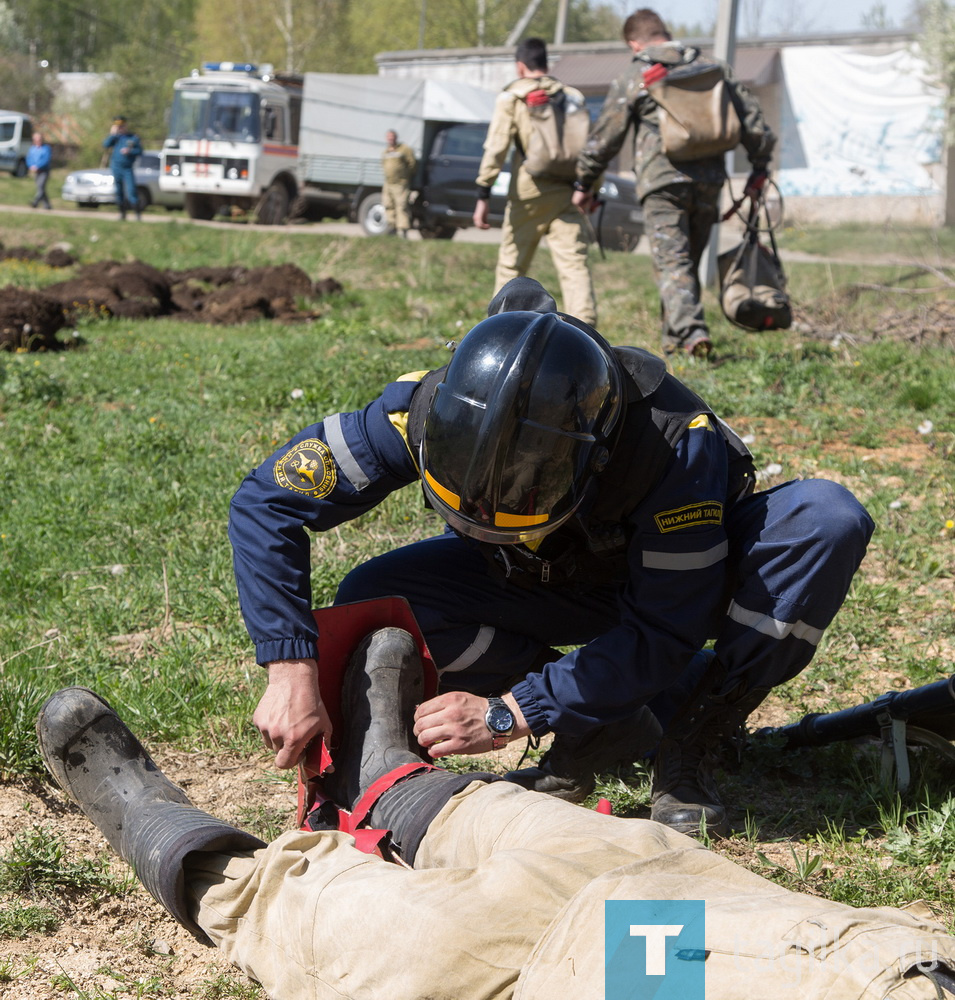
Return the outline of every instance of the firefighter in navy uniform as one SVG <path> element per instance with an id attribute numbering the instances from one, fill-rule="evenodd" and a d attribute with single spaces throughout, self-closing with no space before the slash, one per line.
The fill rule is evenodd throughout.
<path id="1" fill-rule="evenodd" d="M 230 526 L 241 609 L 270 681 L 253 717 L 279 767 L 292 767 L 315 734 L 332 730 L 318 688 L 307 531 L 326 531 L 375 507 L 397 488 L 421 482 L 427 500 L 446 522 L 444 533 L 371 559 L 348 574 L 338 590 L 337 603 L 394 595 L 408 598 L 439 670 L 442 692 L 416 709 L 415 735 L 432 756 L 485 753 L 523 735 L 556 734 L 542 765 L 509 776 L 527 787 L 578 800 L 593 788 L 593 774 L 656 746 L 652 817 L 682 832 L 725 831 L 728 817 L 713 783 L 716 750 L 726 730 L 736 728 L 771 689 L 804 669 L 844 598 L 872 531 L 871 519 L 847 489 L 826 480 L 797 481 L 753 493 L 753 465 L 744 445 L 695 394 L 666 372 L 663 360 L 635 348 L 613 348 L 586 323 L 556 312 L 554 300 L 532 279 L 517 278 L 503 288 L 442 370 L 388 385 L 380 397 L 358 412 L 337 414 L 307 428 L 246 477 L 232 501 Z M 554 646 L 579 646 L 564 656 Z"/>

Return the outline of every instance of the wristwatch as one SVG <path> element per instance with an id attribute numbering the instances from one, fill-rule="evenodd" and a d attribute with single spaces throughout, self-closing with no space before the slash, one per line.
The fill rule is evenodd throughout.
<path id="1" fill-rule="evenodd" d="M 498 697 L 489 697 L 488 706 L 485 716 L 485 723 L 492 737 L 492 749 L 497 750 L 507 745 L 508 739 L 512 734 L 516 723 L 514 715 L 503 700 Z"/>

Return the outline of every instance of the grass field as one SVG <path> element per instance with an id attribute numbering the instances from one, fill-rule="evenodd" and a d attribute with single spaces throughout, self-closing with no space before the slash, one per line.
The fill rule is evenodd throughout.
<path id="1" fill-rule="evenodd" d="M 480 318 L 492 290 L 494 246 L 359 239 L 323 235 L 320 227 L 275 232 L 191 226 L 176 214 L 147 225 L 120 225 L 104 215 L 76 218 L 0 212 L 0 243 L 43 247 L 65 241 L 81 261 L 141 259 L 158 267 L 295 262 L 314 279 L 333 275 L 346 287 L 343 295 L 315 303 L 321 318 L 303 324 L 216 327 L 167 321 L 80 320 L 78 349 L 49 354 L 0 354 L 0 785 L 16 796 L 45 795 L 32 725 L 43 698 L 63 684 L 84 683 L 108 697 L 141 735 L 161 749 L 269 764 L 249 720 L 264 683 L 239 617 L 225 529 L 229 498 L 245 473 L 300 427 L 333 412 L 360 406 L 396 375 L 445 363 L 446 346 Z M 785 232 L 782 245 L 809 254 L 846 256 L 852 263 L 793 263 L 789 267 L 797 324 L 791 333 L 749 335 L 730 327 L 707 300 L 719 362 L 675 369 L 744 435 L 748 435 L 765 483 L 820 475 L 846 484 L 866 504 L 879 528 L 848 599 L 809 670 L 776 692 L 758 718 L 769 725 L 860 702 L 890 689 L 925 684 L 955 671 L 955 318 L 952 308 L 951 234 L 863 230 Z M 746 755 L 723 781 L 739 830 L 715 849 L 786 885 L 857 904 L 878 905 L 924 900 L 955 930 L 955 802 L 949 793 L 954 770 L 917 753 L 913 787 L 903 799 L 881 780 L 877 747 L 840 746 L 786 754 L 768 747 Z M 0 936 L 17 944 L 0 963 L 0 982 L 53 989 L 46 965 L 33 960 L 69 913 L 133 891 L 114 865 L 76 853 L 66 829 L 58 852 L 24 815 L 0 827 Z M 437 530 L 413 489 L 352 524 L 314 539 L 315 603 L 328 603 L 346 570 L 368 556 Z M 657 300 L 648 257 L 613 254 L 594 263 L 603 332 L 611 341 L 658 349 Z M 167 971 L 148 992 L 101 979 L 60 981 L 57 989 L 75 996 L 246 995 L 242 977 L 180 995 Z M 621 814 L 646 815 L 648 788 L 637 767 L 606 777 L 600 788 Z M 64 276 L 43 264 L 0 261 L 0 286 L 40 288 Z M 556 288 L 549 256 L 541 253 L 533 276 Z M 257 833 L 274 833 L 274 816 L 248 817 Z M 46 881 L 14 878 L 22 869 L 52 872 Z M 14 200 L 13 180 L 0 179 L 0 202 Z M 69 876 L 70 894 L 54 889 Z"/>

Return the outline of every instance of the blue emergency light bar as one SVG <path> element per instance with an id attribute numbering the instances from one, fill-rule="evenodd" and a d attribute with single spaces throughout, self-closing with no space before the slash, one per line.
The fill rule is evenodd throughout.
<path id="1" fill-rule="evenodd" d="M 251 73 L 257 72 L 258 68 L 257 64 L 247 63 L 236 63 L 229 61 L 222 61 L 220 62 L 209 62 L 203 63 L 203 70 L 210 72 L 228 72 Z"/>

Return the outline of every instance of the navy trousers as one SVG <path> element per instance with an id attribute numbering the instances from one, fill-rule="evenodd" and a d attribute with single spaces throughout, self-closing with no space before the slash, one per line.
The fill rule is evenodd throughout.
<path id="1" fill-rule="evenodd" d="M 826 480 L 793 481 L 746 498 L 733 505 L 726 518 L 728 542 L 726 586 L 716 620 L 715 653 L 728 673 L 722 690 L 729 691 L 742 682 L 747 687 L 773 687 L 793 677 L 809 664 L 823 634 L 843 602 L 874 527 L 864 507 L 845 488 Z M 336 604 L 399 594 L 409 600 L 440 673 L 442 690 L 465 690 L 484 695 L 500 692 L 553 657 L 551 646 L 582 646 L 620 623 L 619 585 L 537 585 L 530 589 L 503 583 L 489 568 L 483 555 L 469 541 L 447 533 L 378 556 L 353 570 L 340 585 Z M 673 676 L 670 700 L 679 701 L 706 660 L 698 656 L 679 677 Z M 654 706 L 664 718 L 672 713 L 666 698 L 655 697 Z M 662 686 L 656 681 L 647 684 L 648 699 Z"/>

